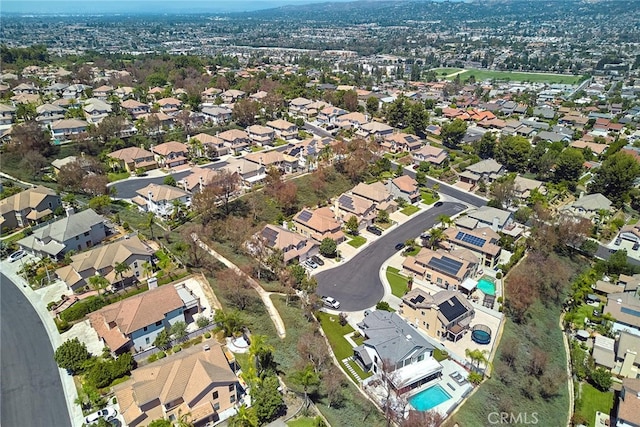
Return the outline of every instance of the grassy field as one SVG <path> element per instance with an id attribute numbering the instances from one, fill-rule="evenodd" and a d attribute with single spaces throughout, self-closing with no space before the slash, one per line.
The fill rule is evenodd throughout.
<path id="1" fill-rule="evenodd" d="M 390 284 L 392 290 L 392 294 L 397 297 L 402 298 L 408 289 L 408 284 L 407 286 L 408 279 L 404 276 L 400 274 L 398 269 L 393 267 L 388 266 L 386 272 L 386 277 Z"/>
<path id="2" fill-rule="evenodd" d="M 431 204 L 435 203 L 438 199 L 437 195 L 435 195 L 429 191 L 423 190 L 421 190 L 421 196 L 423 203 L 427 204 Z"/>
<path id="3" fill-rule="evenodd" d="M 431 71 L 435 72 L 438 77 L 443 76 L 449 75 L 464 70 L 460 68 L 435 68 L 435 69 L 428 70 Z"/>
<path id="4" fill-rule="evenodd" d="M 610 414 L 614 403 L 614 392 L 601 392 L 588 383 L 576 384 L 576 412 L 584 417 L 590 426 L 595 425 L 595 416 L 597 411 L 607 414 Z"/>
<path id="5" fill-rule="evenodd" d="M 522 82 L 545 83 L 578 84 L 584 76 L 577 76 L 560 74 L 540 73 L 516 72 L 505 71 L 485 70 L 471 69 L 459 74 L 461 80 L 464 81 L 473 75 L 477 81 L 481 81 L 489 79 L 516 81 Z M 454 79 L 456 77 L 446 77 L 450 80 Z"/>
<path id="6" fill-rule="evenodd" d="M 107 174 L 109 182 L 113 182 L 129 178 L 130 177 L 130 173 L 125 171 L 123 172 L 111 172 Z"/>
<path id="7" fill-rule="evenodd" d="M 414 205 L 410 205 L 401 210 L 401 213 L 407 216 L 410 216 L 420 211 L 420 208 Z"/>
<path id="8" fill-rule="evenodd" d="M 351 246 L 355 248 L 359 248 L 367 242 L 366 238 L 362 236 L 357 236 L 347 235 L 351 238 L 350 239 L 347 243 Z"/>

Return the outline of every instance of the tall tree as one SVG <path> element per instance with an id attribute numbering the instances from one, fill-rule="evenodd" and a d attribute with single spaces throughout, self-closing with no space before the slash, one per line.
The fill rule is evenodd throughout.
<path id="1" fill-rule="evenodd" d="M 452 122 L 444 124 L 441 128 L 441 137 L 444 145 L 450 148 L 458 148 L 467 130 L 467 123 L 460 119 L 454 119 Z"/>
<path id="2" fill-rule="evenodd" d="M 589 193 L 601 193 L 614 202 L 617 206 L 621 206 L 629 197 L 629 193 L 635 180 L 640 174 L 640 166 L 633 156 L 622 152 L 619 152 L 607 158 L 599 169 L 595 171 L 594 177 L 589 187 Z"/>
<path id="3" fill-rule="evenodd" d="M 573 182 L 577 182 L 584 167 L 585 159 L 581 150 L 575 148 L 567 147 L 557 158 L 554 173 L 554 182 L 560 182 L 564 181 Z"/>
<path id="4" fill-rule="evenodd" d="M 530 142 L 526 138 L 519 136 L 505 136 L 500 139 L 500 143 L 495 147 L 495 156 L 496 160 L 504 165 L 509 171 L 523 172 L 527 167 L 531 150 Z"/>
<path id="5" fill-rule="evenodd" d="M 496 144 L 496 137 L 494 133 L 490 132 L 485 132 L 479 141 L 473 143 L 474 150 L 479 157 L 483 159 L 493 158 Z"/>

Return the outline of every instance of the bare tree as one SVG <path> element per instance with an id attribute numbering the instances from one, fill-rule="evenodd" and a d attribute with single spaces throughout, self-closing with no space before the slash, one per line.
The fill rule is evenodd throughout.
<path id="1" fill-rule="evenodd" d="M 330 356 L 325 342 L 318 332 L 309 332 L 300 336 L 297 345 L 297 349 L 300 356 L 304 363 L 303 364 L 311 363 L 316 373 L 320 373 L 326 365 L 330 363 Z"/>

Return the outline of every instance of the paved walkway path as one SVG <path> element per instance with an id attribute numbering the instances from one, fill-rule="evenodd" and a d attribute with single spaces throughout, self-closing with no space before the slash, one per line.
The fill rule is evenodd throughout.
<path id="1" fill-rule="evenodd" d="M 284 324 L 280 315 L 273 303 L 270 297 L 270 293 L 266 292 L 258 282 L 249 276 L 229 260 L 212 249 L 197 236 L 194 232 L 191 236 L 198 244 L 203 249 L 212 256 L 224 264 L 228 268 L 233 270 L 240 275 L 246 278 L 248 282 L 261 298 L 271 318 L 275 325 L 278 336 L 283 340 L 286 336 L 286 330 Z"/>

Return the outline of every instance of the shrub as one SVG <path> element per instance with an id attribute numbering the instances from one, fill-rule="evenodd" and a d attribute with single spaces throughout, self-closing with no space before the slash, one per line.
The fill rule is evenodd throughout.
<path id="1" fill-rule="evenodd" d="M 150 363 L 155 362 L 158 358 L 159 353 L 155 353 L 148 357 L 147 361 Z"/>
<path id="2" fill-rule="evenodd" d="M 381 301 L 376 304 L 376 309 L 378 310 L 387 311 L 391 311 L 391 307 L 390 307 L 388 302 L 384 301 Z"/>
<path id="3" fill-rule="evenodd" d="M 157 359 L 161 359 L 165 357 L 166 357 L 166 353 L 164 351 L 160 351 L 162 352 L 157 353 Z"/>
<path id="4" fill-rule="evenodd" d="M 206 332 L 204 335 L 205 338 L 207 339 L 211 338 L 211 334 L 210 332 Z"/>
<path id="5" fill-rule="evenodd" d="M 85 344 L 79 341 L 77 337 L 73 339 L 65 341 L 61 346 L 57 348 L 54 355 L 54 359 L 60 368 L 67 370 L 72 375 L 82 372 L 86 368 L 87 362 L 92 356 L 88 351 Z"/>
<path id="6" fill-rule="evenodd" d="M 340 313 L 339 316 L 339 322 L 342 327 L 346 326 L 348 322 L 347 319 L 347 315 L 344 313 Z"/>
<path id="7" fill-rule="evenodd" d="M 503 297 L 501 296 L 497 298 L 497 302 L 501 304 L 503 303 Z"/>
<path id="8" fill-rule="evenodd" d="M 196 323 L 199 328 L 203 328 L 209 325 L 210 325 L 211 322 L 209 318 L 205 316 L 199 316 L 196 321 Z"/>
<path id="9" fill-rule="evenodd" d="M 176 353 L 182 350 L 183 349 L 179 346 L 175 346 L 172 348 L 172 352 L 175 353 Z"/>
<path id="10" fill-rule="evenodd" d="M 54 308 L 53 307 L 57 305 L 57 302 L 56 301 L 52 301 L 47 304 L 47 310 L 50 311 Z"/>
<path id="11" fill-rule="evenodd" d="M 502 279 L 502 272 L 497 272 L 496 274 L 496 278 L 498 279 Z"/>
<path id="12" fill-rule="evenodd" d="M 62 320 L 69 322 L 81 319 L 87 314 L 94 311 L 98 310 L 108 304 L 106 300 L 101 296 L 95 296 L 79 301 L 68 308 L 61 313 L 60 316 Z"/>
<path id="13" fill-rule="evenodd" d="M 56 318 L 54 320 L 57 328 L 60 333 L 66 332 L 66 331 L 70 329 L 72 325 L 62 319 Z"/>
<path id="14" fill-rule="evenodd" d="M 481 383 L 483 379 L 482 374 L 475 372 L 471 372 L 469 375 L 468 379 L 472 384 L 477 385 Z"/>

